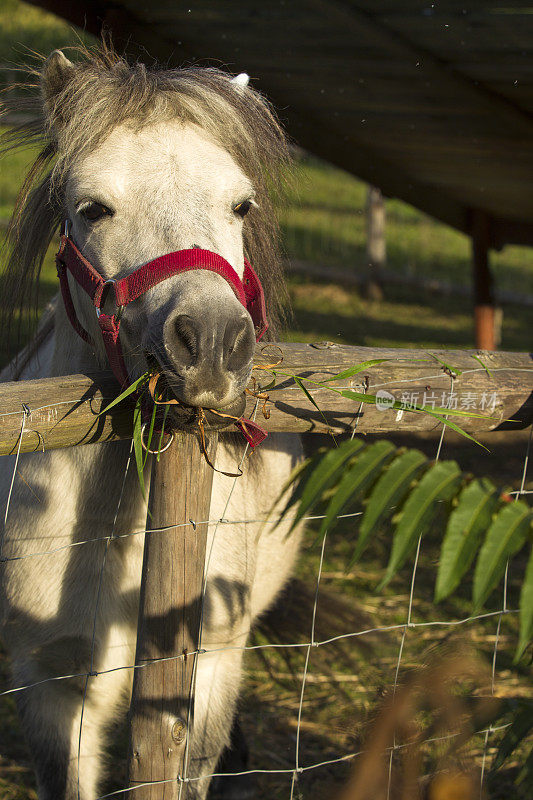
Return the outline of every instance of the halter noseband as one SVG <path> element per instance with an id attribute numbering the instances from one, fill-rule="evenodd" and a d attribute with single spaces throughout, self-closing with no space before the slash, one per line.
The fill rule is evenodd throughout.
<path id="1" fill-rule="evenodd" d="M 74 329 L 83 340 L 94 346 L 94 340 L 81 324 L 77 316 L 68 282 L 67 271 L 89 296 L 95 308 L 98 322 L 109 363 L 122 389 L 128 385 L 128 375 L 119 338 L 121 318 L 125 306 L 136 299 L 159 283 L 177 274 L 196 269 L 203 269 L 217 273 L 229 283 L 237 298 L 250 314 L 255 330 L 256 342 L 264 335 L 268 327 L 263 289 L 258 277 L 248 261 L 244 259 L 244 273 L 242 282 L 230 263 L 214 252 L 197 248 L 181 250 L 158 257 L 119 280 L 105 280 L 82 254 L 69 236 L 69 220 L 63 224 L 59 251 L 56 255 L 56 266 L 66 313 Z M 103 308 L 112 287 L 115 294 L 115 311 L 111 314 L 104 313 Z"/>
<path id="2" fill-rule="evenodd" d="M 120 324 L 124 307 L 161 282 L 177 274 L 196 269 L 204 269 L 217 273 L 228 282 L 240 303 L 248 310 L 253 322 L 257 341 L 263 336 L 268 327 L 263 289 L 258 277 L 248 261 L 244 259 L 244 272 L 242 281 L 229 262 L 214 252 L 197 248 L 181 250 L 164 255 L 151 261 L 119 280 L 105 280 L 82 254 L 69 236 L 69 220 L 62 225 L 60 246 L 56 258 L 57 271 L 66 313 L 74 329 L 83 340 L 94 346 L 94 340 L 81 324 L 77 316 L 69 286 L 67 271 L 89 296 L 94 306 L 103 341 L 110 366 L 122 389 L 128 385 L 128 375 L 119 338 Z M 253 449 L 268 434 L 259 426 L 250 420 L 237 419 L 234 423 Z M 115 294 L 115 311 L 109 315 L 102 310 L 112 286 Z"/>

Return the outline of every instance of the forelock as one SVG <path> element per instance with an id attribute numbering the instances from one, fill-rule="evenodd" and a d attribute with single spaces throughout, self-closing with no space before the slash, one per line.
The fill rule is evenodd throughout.
<path id="1" fill-rule="evenodd" d="M 46 133 L 56 150 L 54 177 L 60 181 L 74 161 L 97 148 L 115 127 L 126 124 L 135 127 L 175 120 L 196 124 L 230 154 L 253 182 L 261 184 L 287 159 L 287 151 L 285 137 L 267 101 L 253 89 L 240 90 L 231 83 L 230 76 L 216 69 L 198 67 L 170 70 L 150 70 L 140 63 L 130 64 L 122 57 L 84 52 L 85 58 L 75 63 L 71 78 L 48 107 Z"/>

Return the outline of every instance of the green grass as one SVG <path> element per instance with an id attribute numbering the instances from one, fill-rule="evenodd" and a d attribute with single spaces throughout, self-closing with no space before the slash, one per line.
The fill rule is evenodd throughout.
<path id="1" fill-rule="evenodd" d="M 82 41 L 90 42 L 93 38 L 85 34 L 80 29 L 68 24 L 57 16 L 18 0 L 0 0 L 0 64 L 18 65 L 35 64 L 35 56 L 46 56 L 55 48 L 78 44 Z"/>
<path id="2" fill-rule="evenodd" d="M 385 299 L 380 302 L 371 302 L 361 297 L 357 291 L 331 283 L 318 283 L 294 278 L 288 283 L 294 312 L 294 321 L 285 338 L 291 341 L 312 341 L 328 340 L 340 343 L 363 345 L 371 347 L 396 347 L 471 348 L 475 347 L 472 305 L 468 299 L 443 297 L 419 290 L 415 295 L 412 288 L 397 286 L 386 288 Z M 501 347 L 505 350 L 527 351 L 531 344 L 531 308 L 505 305 Z"/>
<path id="3" fill-rule="evenodd" d="M 0 221 L 5 225 L 11 215 L 16 198 L 25 176 L 30 162 L 35 157 L 37 153 L 36 149 L 27 149 L 23 151 L 14 151 L 2 157 L 0 161 Z M 5 126 L 0 129 L 0 133 L 4 133 L 7 130 Z"/>
<path id="4" fill-rule="evenodd" d="M 365 265 L 365 214 L 366 186 L 348 173 L 308 156 L 300 159 L 297 165 L 294 184 L 289 194 L 289 203 L 281 212 L 280 218 L 289 255 L 316 263 L 362 271 Z M 387 269 L 401 275 L 419 276 L 470 286 L 471 264 L 469 237 L 452 229 L 398 200 L 386 200 Z M 533 248 L 509 246 L 498 252 L 491 252 L 491 262 L 497 290 L 519 291 L 533 295 Z"/>

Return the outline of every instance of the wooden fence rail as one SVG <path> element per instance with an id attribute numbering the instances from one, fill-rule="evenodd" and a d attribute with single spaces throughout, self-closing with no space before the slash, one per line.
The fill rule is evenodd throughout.
<path id="1" fill-rule="evenodd" d="M 531 354 L 469 351 L 434 351 L 353 347 L 325 342 L 313 344 L 258 345 L 254 373 L 258 388 L 271 383 L 271 375 L 259 367 L 278 362 L 276 386 L 268 389 L 270 417 L 265 419 L 260 401 L 256 413 L 257 420 L 268 432 L 349 431 L 357 421 L 360 432 L 380 432 L 432 430 L 440 424 L 432 416 L 408 411 L 402 412 L 374 404 L 360 404 L 312 383 L 305 384 L 319 408 L 319 412 L 291 376 L 298 375 L 319 382 L 355 364 L 374 359 L 387 359 L 347 379 L 330 383 L 335 388 L 348 388 L 374 395 L 379 391 L 388 393 L 408 407 L 414 403 L 449 407 L 484 415 L 482 419 L 475 417 L 460 417 L 461 427 L 472 432 L 523 427 L 533 421 L 533 358 Z M 116 394 L 116 383 L 110 373 L 76 375 L 0 384 L 0 456 L 12 453 L 20 446 L 21 453 L 131 437 L 132 408 L 122 403 L 103 417 L 96 416 Z M 258 403 L 253 397 L 248 397 L 247 414 L 252 414 Z M 25 408 L 23 442 L 19 442 Z"/>

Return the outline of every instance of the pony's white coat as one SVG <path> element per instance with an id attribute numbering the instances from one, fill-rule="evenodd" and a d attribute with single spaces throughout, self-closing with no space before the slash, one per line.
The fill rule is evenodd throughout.
<path id="1" fill-rule="evenodd" d="M 38 773 L 40 800 L 75 800 L 89 800 L 97 797 L 104 767 L 103 753 L 109 724 L 127 708 L 132 669 L 115 669 L 134 664 L 138 599 L 144 534 L 112 540 L 103 571 L 104 541 L 60 549 L 52 555 L 24 557 L 77 542 L 145 530 L 146 510 L 133 464 L 125 474 L 130 444 L 122 442 L 21 456 L 3 542 L 3 556 L 20 559 L 2 564 L 2 621 L 4 638 L 12 657 L 14 686 L 45 682 L 18 695 L 19 709 Z M 248 178 L 226 151 L 193 124 L 160 123 L 139 128 L 120 126 L 94 152 L 72 164 L 66 185 L 65 203 L 77 245 L 106 278 L 120 276 L 164 253 L 197 245 L 223 255 L 241 276 L 243 268 L 242 220 L 232 212 L 233 205 L 254 194 Z M 229 737 L 241 677 L 242 649 L 254 618 L 270 604 L 291 571 L 298 545 L 298 534 L 287 535 L 287 524 L 276 527 L 255 522 L 267 513 L 301 452 L 297 437 L 270 436 L 255 454 L 238 481 L 215 473 L 210 518 L 231 520 L 209 527 L 207 589 L 202 647 L 220 651 L 203 655 L 198 662 L 195 727 L 190 774 L 194 777 L 211 774 Z M 121 334 L 131 378 L 146 370 L 144 351 L 156 345 L 157 325 L 186 296 L 195 298 L 205 317 L 238 302 L 224 279 L 206 271 L 177 276 L 164 282 L 127 308 Z M 24 378 L 67 374 L 99 369 L 104 363 L 101 345 L 94 353 L 72 330 L 60 302 L 56 313 L 54 334 L 25 369 Z M 78 210 L 86 200 L 97 200 L 113 210 L 114 215 L 89 227 Z M 94 313 L 86 297 L 73 284 L 72 289 L 80 319 L 98 342 Z M 234 471 L 238 455 L 222 443 L 216 456 L 219 469 Z M 187 798 L 204 798 L 209 780 L 189 783 Z M 1 498 L 5 505 L 14 459 L 1 474 Z M 249 371 L 227 387 L 227 400 L 236 396 L 248 380 Z M 85 680 L 89 668 L 101 674 L 88 679 L 80 737 L 80 720 Z M 49 678 L 71 674 L 83 676 L 46 683 Z M 117 505 L 125 479 L 122 503 Z"/>

